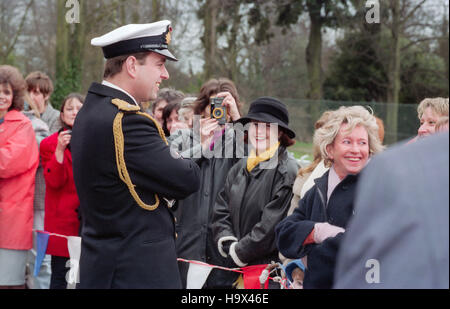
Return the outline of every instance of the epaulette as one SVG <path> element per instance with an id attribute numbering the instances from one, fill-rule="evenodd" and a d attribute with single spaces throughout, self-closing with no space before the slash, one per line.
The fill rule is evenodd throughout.
<path id="1" fill-rule="evenodd" d="M 116 98 L 111 101 L 111 103 L 117 106 L 119 110 L 129 112 L 135 112 L 140 111 L 140 107 L 129 103 L 127 102 Z"/>

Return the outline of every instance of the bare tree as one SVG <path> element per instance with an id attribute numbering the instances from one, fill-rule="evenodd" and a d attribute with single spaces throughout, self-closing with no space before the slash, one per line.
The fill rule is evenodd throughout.
<path id="1" fill-rule="evenodd" d="M 388 143 L 396 142 L 397 138 L 396 134 L 398 125 L 398 106 L 401 83 L 400 79 L 402 54 L 408 49 L 416 45 L 421 42 L 435 40 L 441 38 L 435 35 L 433 31 L 426 31 L 432 29 L 424 20 L 424 16 L 429 15 L 425 6 L 428 0 L 390 0 L 385 2 L 387 6 L 387 15 L 382 20 L 383 25 L 387 28 L 390 34 L 390 46 L 386 54 L 386 70 L 388 78 L 387 89 L 387 97 L 388 107 L 386 124 L 388 128 L 393 134 L 385 137 Z"/>
<path id="2" fill-rule="evenodd" d="M 0 22 L 0 58 L 2 63 L 6 63 L 8 59 L 13 52 L 18 40 L 24 29 L 25 23 L 29 12 L 35 0 L 29 0 L 27 1 L 23 1 L 11 2 L 1 1 L 0 4 L 1 11 Z M 14 25 L 15 17 L 19 11 L 21 17 L 18 25 L 16 26 Z"/>

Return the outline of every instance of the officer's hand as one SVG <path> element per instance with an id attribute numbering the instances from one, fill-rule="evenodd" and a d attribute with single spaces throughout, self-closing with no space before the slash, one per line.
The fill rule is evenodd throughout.
<path id="1" fill-rule="evenodd" d="M 235 121 L 239 119 L 240 119 L 240 114 L 238 109 L 237 104 L 234 98 L 231 94 L 230 92 L 221 92 L 216 95 L 216 97 L 223 97 L 224 99 L 222 103 L 223 106 L 227 107 L 227 110 L 231 119 L 231 121 Z"/>

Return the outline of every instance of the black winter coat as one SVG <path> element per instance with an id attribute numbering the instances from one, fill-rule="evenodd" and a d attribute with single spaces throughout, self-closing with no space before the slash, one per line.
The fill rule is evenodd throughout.
<path id="1" fill-rule="evenodd" d="M 333 283 L 334 268 L 341 239 L 343 235 L 342 233 L 333 238 L 329 238 L 320 244 L 309 244 L 305 246 L 302 245 L 313 229 L 315 223 L 322 222 L 327 222 L 345 229 L 349 221 L 353 214 L 355 193 L 357 183 L 358 175 L 349 175 L 340 182 L 333 191 L 327 205 L 326 201 L 328 185 L 328 180 L 329 170 L 323 176 L 315 180 L 315 185 L 305 195 L 299 202 L 299 206 L 294 210 L 293 214 L 289 216 L 279 223 L 276 228 L 277 246 L 281 253 L 288 258 L 297 259 L 308 255 L 307 270 L 305 273 L 304 288 L 331 288 Z"/>
<path id="2" fill-rule="evenodd" d="M 201 150 L 201 146 L 199 141 L 195 140 L 192 131 L 180 131 L 171 136 L 169 140 L 173 149 L 180 152 L 183 157 L 191 157 L 200 166 L 200 188 L 195 192 L 184 199 L 180 200 L 174 213 L 177 220 L 176 224 L 178 236 L 176 242 L 176 246 L 178 257 L 191 260 L 203 261 L 210 264 L 219 265 L 223 264 L 225 260 L 219 253 L 212 236 L 211 224 L 213 211 L 212 210 L 218 194 L 223 189 L 226 177 L 229 171 L 235 163 L 239 161 L 236 154 L 235 143 L 235 134 L 233 130 L 227 129 L 222 137 L 222 144 L 216 143 L 213 152 L 214 156 L 210 158 L 205 157 Z M 224 272 L 213 268 L 204 287 L 209 288 L 220 287 Z M 183 262 L 179 262 L 179 266 L 182 283 L 184 288 L 186 286 L 187 272 L 190 265 Z M 225 151 L 227 149 L 232 156 L 227 158 Z M 186 140 L 188 145 L 181 145 Z M 187 150 L 180 146 L 188 146 Z"/>
<path id="3" fill-rule="evenodd" d="M 159 207 L 153 211 L 143 209 L 136 203 L 127 186 L 119 177 L 115 154 L 113 131 L 113 121 L 119 109 L 111 103 L 112 99 L 117 98 L 134 105 L 132 98 L 120 91 L 94 82 L 91 86 L 82 108 L 78 114 L 73 129 L 71 142 L 72 148 L 74 178 L 79 198 L 82 218 L 82 245 L 80 263 L 80 281 L 79 288 L 180 288 L 181 284 L 177 265 L 175 246 L 175 225 L 173 215 L 162 198 L 175 199 L 185 198 L 199 187 L 199 168 L 192 160 L 177 159 L 171 156 L 169 148 L 161 138 L 155 125 L 150 119 L 134 112 L 126 112 L 122 120 L 124 139 L 124 156 L 129 175 L 141 199 L 148 204 L 155 204 L 155 193 L 160 197 Z"/>
<path id="4" fill-rule="evenodd" d="M 213 221 L 213 231 L 216 248 L 221 238 L 233 236 L 239 240 L 235 248 L 237 256 L 241 262 L 251 265 L 263 264 L 278 260 L 278 252 L 275 242 L 275 227 L 287 214 L 292 196 L 292 187 L 296 177 L 298 166 L 294 158 L 289 156 L 285 148 L 280 147 L 278 153 L 278 165 L 272 169 L 261 169 L 259 164 L 251 172 L 247 172 L 247 158 L 240 160 L 229 172 L 224 189 L 220 192 L 215 205 Z M 235 275 L 229 274 L 230 279 Z M 223 266 L 231 266 L 227 264 Z"/>

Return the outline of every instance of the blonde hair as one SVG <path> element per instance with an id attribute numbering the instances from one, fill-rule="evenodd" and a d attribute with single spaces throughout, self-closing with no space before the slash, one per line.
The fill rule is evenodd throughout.
<path id="1" fill-rule="evenodd" d="M 448 128 L 449 122 L 449 117 L 447 116 L 442 116 L 444 117 L 440 117 L 438 121 L 436 123 L 435 128 L 435 132 L 437 132 L 446 131 L 445 126 L 447 126 Z"/>
<path id="2" fill-rule="evenodd" d="M 419 121 L 421 119 L 426 108 L 430 107 L 438 116 L 448 116 L 449 114 L 449 98 L 444 98 L 439 97 L 435 98 L 426 98 L 420 102 L 420 103 L 417 109 Z"/>
<path id="3" fill-rule="evenodd" d="M 364 127 L 368 133 L 369 143 L 369 152 L 371 156 L 382 151 L 384 148 L 380 140 L 378 132 L 378 125 L 375 118 L 372 113 L 362 106 L 353 106 L 347 107 L 343 106 L 331 113 L 330 114 L 327 122 L 314 133 L 313 143 L 319 147 L 321 154 L 324 159 L 325 166 L 330 167 L 332 163 L 327 151 L 326 148 L 333 143 L 343 123 L 349 125 L 346 131 L 350 133 L 356 126 L 360 125 Z"/>
<path id="4" fill-rule="evenodd" d="M 319 145 L 315 144 L 313 146 L 313 160 L 311 164 L 304 168 L 299 169 L 298 174 L 298 176 L 302 176 L 304 175 L 312 172 L 322 160 L 322 155 L 320 150 Z M 328 120 L 332 112 L 331 110 L 326 110 L 321 116 L 315 123 L 314 126 L 315 130 L 317 130 L 323 126 Z"/>

